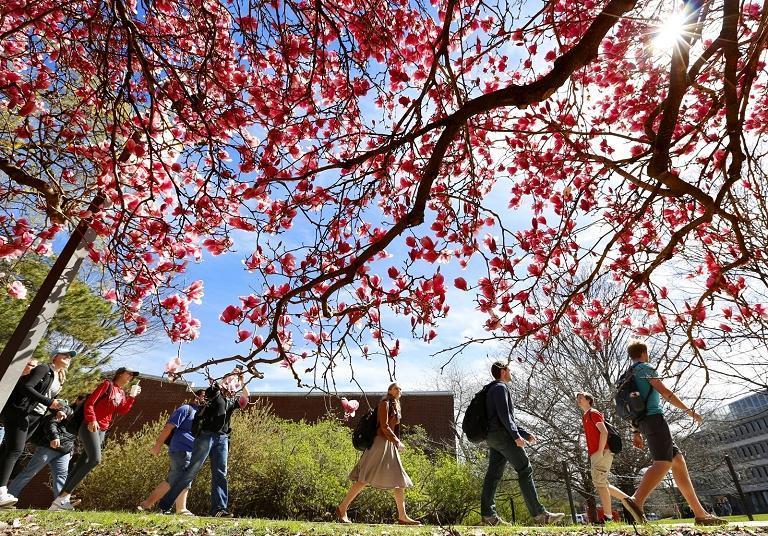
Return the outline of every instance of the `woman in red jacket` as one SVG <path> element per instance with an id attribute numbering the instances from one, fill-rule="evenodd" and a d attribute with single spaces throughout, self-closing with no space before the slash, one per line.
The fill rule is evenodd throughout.
<path id="1" fill-rule="evenodd" d="M 351 503 L 365 486 L 369 485 L 381 489 L 393 489 L 398 512 L 398 523 L 406 525 L 420 525 L 420 522 L 409 517 L 406 512 L 404 501 L 404 489 L 413 485 L 411 480 L 403 468 L 399 453 L 405 448 L 399 438 L 401 414 L 400 403 L 401 389 L 396 382 L 389 386 L 386 396 L 381 400 L 377 409 L 378 428 L 373 445 L 363 453 L 349 476 L 354 483 L 341 503 L 337 508 L 336 513 L 340 522 L 345 523 L 351 522 L 347 516 L 347 510 Z"/>
<path id="2" fill-rule="evenodd" d="M 105 380 L 87 398 L 83 407 L 83 422 L 80 426 L 78 433 L 84 451 L 71 469 L 60 494 L 53 502 L 49 510 L 55 511 L 62 510 L 73 510 L 74 506 L 70 501 L 71 493 L 75 488 L 101 461 L 101 447 L 104 439 L 105 433 L 109 428 L 114 414 L 127 414 L 141 390 L 139 384 L 132 386 L 130 394 L 126 394 L 122 388 L 140 373 L 121 366 L 116 372 L 112 380 Z"/>

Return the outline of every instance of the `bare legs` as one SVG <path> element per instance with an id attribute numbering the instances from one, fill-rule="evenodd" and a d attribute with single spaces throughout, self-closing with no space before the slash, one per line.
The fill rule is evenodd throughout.
<path id="1" fill-rule="evenodd" d="M 140 503 L 141 507 L 147 510 L 153 508 L 158 501 L 170 490 L 170 484 L 166 481 L 159 483 L 156 487 L 145 500 Z M 186 505 L 189 488 L 185 488 L 178 496 L 175 502 L 176 513 L 177 513 L 187 510 L 187 505 Z"/>
<path id="2" fill-rule="evenodd" d="M 693 511 L 695 517 L 700 518 L 708 517 L 709 515 L 703 507 L 700 502 L 693 487 L 685 460 L 683 455 L 678 453 L 671 462 L 661 461 L 656 461 L 646 472 L 634 496 L 635 501 L 641 509 L 650 493 L 655 489 L 671 468 L 675 483 L 683 496 Z"/>
<path id="3" fill-rule="evenodd" d="M 673 463 L 665 461 L 655 461 L 646 471 L 642 479 L 640 484 L 636 490 L 633 498 L 638 506 L 642 510 L 647 499 L 650 494 L 661 482 L 671 467 Z"/>
<path id="4" fill-rule="evenodd" d="M 340 521 L 346 523 L 350 522 L 347 516 L 347 510 L 352 502 L 367 484 L 363 482 L 358 481 L 353 483 L 353 484 L 344 498 L 337 508 L 337 512 Z"/>
<path id="5" fill-rule="evenodd" d="M 398 517 L 399 521 L 403 522 L 414 523 L 419 523 L 407 515 L 405 508 L 404 499 L 404 488 L 395 488 L 393 491 L 397 507 L 398 513 Z"/>
<path id="6" fill-rule="evenodd" d="M 674 480 L 679 490 L 693 511 L 696 518 L 701 518 L 708 517 L 709 513 L 704 509 L 697 496 L 690 478 L 686 462 L 682 454 L 679 454 L 673 458 L 672 465 L 672 471 Z"/>
<path id="7" fill-rule="evenodd" d="M 612 516 L 612 508 L 611 497 L 621 499 L 629 497 L 628 495 L 616 487 L 609 484 L 607 487 L 599 487 L 596 489 L 600 498 L 605 517 L 611 520 Z"/>
<path id="8" fill-rule="evenodd" d="M 365 487 L 367 483 L 358 481 L 353 483 L 347 494 L 337 508 L 337 514 L 339 517 L 339 521 L 346 523 L 350 521 L 347 516 L 347 511 L 350 505 L 353 501 Z M 404 500 L 404 488 L 395 488 L 393 491 L 398 513 L 398 519 L 401 521 L 418 523 L 408 516 L 406 512 Z"/>

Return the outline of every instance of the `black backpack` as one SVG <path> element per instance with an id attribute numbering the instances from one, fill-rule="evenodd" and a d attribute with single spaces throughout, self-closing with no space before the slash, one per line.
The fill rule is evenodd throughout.
<path id="1" fill-rule="evenodd" d="M 642 363 L 635 363 L 621 375 L 616 383 L 616 391 L 615 402 L 618 416 L 623 419 L 627 420 L 634 421 L 645 416 L 647 409 L 647 401 L 653 389 L 651 385 L 648 394 L 645 398 L 641 397 L 639 391 L 635 378 L 635 367 Z"/>
<path id="2" fill-rule="evenodd" d="M 623 448 L 623 444 L 622 439 L 617 429 L 610 423 L 604 419 L 603 422 L 608 432 L 607 445 L 609 449 L 613 454 L 617 454 L 621 452 Z M 594 422 L 590 414 L 590 419 L 594 424 Z"/>
<path id="3" fill-rule="evenodd" d="M 352 434 L 352 442 L 355 449 L 360 451 L 364 451 L 370 448 L 373 444 L 376 435 L 378 423 L 377 408 L 370 408 L 367 412 L 362 415 L 358 421 Z"/>
<path id="4" fill-rule="evenodd" d="M 474 443 L 482 442 L 487 438 L 488 430 L 488 419 L 486 406 L 487 394 L 489 389 L 496 382 L 491 382 L 483 387 L 479 392 L 475 394 L 465 412 L 462 423 L 462 430 L 469 440 Z"/>
<path id="5" fill-rule="evenodd" d="M 605 421 L 605 425 L 608 432 L 607 445 L 609 449 L 613 454 L 617 454 L 622 451 L 623 445 L 622 439 L 616 428 L 609 422 Z"/>
<path id="6" fill-rule="evenodd" d="M 210 401 L 206 400 L 204 403 L 199 406 L 193 418 L 191 425 L 191 430 L 190 432 L 193 437 L 197 438 L 202 431 L 203 424 L 205 416 L 206 408 L 207 410 Z M 218 390 L 215 396 L 220 396 Z M 168 445 L 170 445 L 170 437 L 169 435 Z"/>

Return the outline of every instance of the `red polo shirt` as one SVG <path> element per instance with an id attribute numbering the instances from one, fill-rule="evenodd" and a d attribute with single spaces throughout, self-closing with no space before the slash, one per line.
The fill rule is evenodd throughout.
<path id="1" fill-rule="evenodd" d="M 604 422 L 603 414 L 594 408 L 593 408 L 583 414 L 582 418 L 586 439 L 588 452 L 590 456 L 596 453 L 599 446 L 600 436 L 600 432 L 597 428 L 596 424 L 599 422 Z"/>

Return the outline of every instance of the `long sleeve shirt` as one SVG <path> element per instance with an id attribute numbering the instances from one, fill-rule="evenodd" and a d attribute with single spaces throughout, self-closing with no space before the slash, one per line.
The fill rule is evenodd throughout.
<path id="1" fill-rule="evenodd" d="M 44 447 L 50 448 L 50 441 L 57 439 L 60 441 L 60 447 L 54 450 L 64 453 L 70 453 L 74 448 L 76 438 L 76 434 L 71 433 L 67 428 L 67 423 L 66 419 L 57 422 L 55 413 L 49 413 L 43 420 L 37 432 L 32 439 L 35 444 Z M 72 413 L 72 409 L 68 407 L 62 410 L 69 418 Z"/>
<path id="2" fill-rule="evenodd" d="M 52 365 L 47 364 L 41 364 L 36 367 L 26 376 L 21 377 L 14 388 L 4 411 L 10 407 L 25 413 L 31 413 L 38 404 L 42 404 L 46 409 L 52 404 L 53 400 L 47 394 L 53 382 L 54 374 Z"/>
<path id="3" fill-rule="evenodd" d="M 86 423 L 97 422 L 100 430 L 105 431 L 109 429 L 114 413 L 125 414 L 132 408 L 135 398 L 127 395 L 122 388 L 117 387 L 109 380 L 104 380 L 87 398 L 84 404 L 84 418 Z"/>
<path id="4" fill-rule="evenodd" d="M 510 391 L 504 383 L 500 381 L 496 381 L 489 389 L 486 396 L 486 407 L 488 419 L 488 431 L 491 432 L 501 430 L 506 430 L 514 440 L 520 438 L 527 439 L 531 436 L 526 430 L 517 425 L 514 419 L 514 409 Z"/>
<path id="5" fill-rule="evenodd" d="M 377 419 L 378 423 L 377 430 L 377 435 L 381 436 L 393 443 L 398 443 L 400 416 L 393 401 L 386 399 L 380 402 L 377 411 Z"/>

